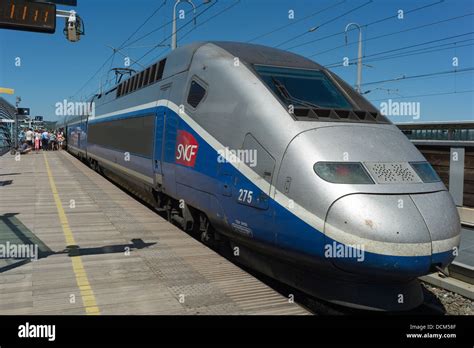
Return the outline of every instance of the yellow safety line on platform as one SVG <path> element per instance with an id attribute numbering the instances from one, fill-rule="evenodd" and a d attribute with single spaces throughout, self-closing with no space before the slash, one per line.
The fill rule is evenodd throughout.
<path id="1" fill-rule="evenodd" d="M 79 287 L 82 299 L 87 315 L 99 315 L 100 311 L 97 305 L 96 300 L 85 270 L 80 256 L 72 256 L 71 258 L 73 269 L 78 287 Z M 45 153 L 43 153 L 50 185 L 53 195 L 63 232 L 68 246 L 72 245 L 76 245 L 68 220 L 61 202 L 59 196 L 53 176 Z"/>

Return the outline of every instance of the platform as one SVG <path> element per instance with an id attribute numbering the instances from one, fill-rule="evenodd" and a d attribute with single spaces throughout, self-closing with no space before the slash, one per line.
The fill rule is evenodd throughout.
<path id="1" fill-rule="evenodd" d="M 474 208 L 462 207 L 458 207 L 458 212 L 460 216 L 461 222 L 463 225 L 470 226 L 474 227 Z"/>
<path id="2" fill-rule="evenodd" d="M 474 228 L 467 226 L 463 226 L 461 232 L 460 246 L 458 255 L 448 268 L 449 278 L 438 272 L 419 278 L 422 280 L 431 284 L 459 294 L 470 299 L 474 300 Z"/>
<path id="3" fill-rule="evenodd" d="M 459 250 L 459 254 L 450 266 L 449 265 L 450 276 L 471 284 L 474 284 L 474 228 L 467 226 L 463 226 L 462 228 L 460 246 Z"/>
<path id="4" fill-rule="evenodd" d="M 0 314 L 9 314 L 183 314 L 309 314 L 306 310 L 286 298 L 188 235 L 130 196 L 65 151 L 32 153 L 22 156 L 17 160 L 9 154 L 0 157 L 0 245 L 9 245 L 9 258 L 0 260 Z M 11 245 L 22 246 L 37 245 L 38 260 L 12 256 Z"/>

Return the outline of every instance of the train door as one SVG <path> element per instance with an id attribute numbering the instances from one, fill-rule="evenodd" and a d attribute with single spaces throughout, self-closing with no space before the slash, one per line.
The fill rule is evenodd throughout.
<path id="1" fill-rule="evenodd" d="M 169 99 L 171 88 L 171 84 L 167 84 L 161 87 L 159 99 L 165 101 L 164 105 L 160 105 L 157 109 L 155 120 L 155 134 L 154 155 L 154 159 L 153 163 L 154 167 L 154 181 L 155 187 L 159 185 L 163 185 L 163 168 L 164 146 L 165 125 L 165 121 L 167 112 L 167 102 Z"/>
<path id="2" fill-rule="evenodd" d="M 252 134 L 248 133 L 245 138 L 243 145 L 238 156 L 241 162 L 236 166 L 241 167 L 248 166 L 250 174 L 247 176 L 238 171 L 233 170 L 232 167 L 224 163 L 219 166 L 219 177 L 221 181 L 221 202 L 226 209 L 226 213 L 229 221 L 234 231 L 252 238 L 268 243 L 274 243 L 276 238 L 273 226 L 273 220 L 274 206 L 270 203 L 271 187 L 275 166 L 275 161 L 269 153 L 257 140 Z M 255 184 L 260 182 L 260 186 Z"/>
<path id="3" fill-rule="evenodd" d="M 163 184 L 163 188 L 166 194 L 167 194 L 175 198 L 176 194 L 175 167 L 175 151 L 177 131 L 179 122 L 177 114 L 169 108 L 171 102 L 169 101 L 172 90 L 172 83 L 162 86 L 162 94 L 164 96 L 160 99 L 166 99 L 165 107 L 164 124 L 164 129 L 162 137 L 162 156 L 161 165 Z"/>

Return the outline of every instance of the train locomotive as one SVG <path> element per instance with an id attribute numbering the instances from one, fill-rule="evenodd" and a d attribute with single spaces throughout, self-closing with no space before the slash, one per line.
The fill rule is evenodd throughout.
<path id="1" fill-rule="evenodd" d="M 302 56 L 261 45 L 232 42 L 199 42 L 178 48 L 156 63 L 118 83 L 111 90 L 93 97 L 94 114 L 72 116 L 61 122 L 67 133 L 67 150 L 146 200 L 184 229 L 199 233 L 203 241 L 228 248 L 236 261 L 314 296 L 340 305 L 371 310 L 403 311 L 416 307 L 423 302 L 423 293 L 417 278 L 445 267 L 453 261 L 460 241 L 460 220 L 452 198 L 426 159 L 396 127 L 369 102 L 333 72 Z"/>

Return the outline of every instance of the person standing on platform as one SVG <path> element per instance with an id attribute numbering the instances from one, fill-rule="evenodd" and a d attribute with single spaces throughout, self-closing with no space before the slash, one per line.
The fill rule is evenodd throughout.
<path id="1" fill-rule="evenodd" d="M 54 131 L 53 131 L 49 133 L 49 139 L 50 147 L 49 149 L 53 151 L 57 150 L 57 139 L 55 135 Z"/>
<path id="2" fill-rule="evenodd" d="M 62 132 L 58 132 L 57 136 L 59 145 L 58 148 L 58 150 L 62 150 L 63 149 L 64 137 Z"/>
<path id="3" fill-rule="evenodd" d="M 27 132 L 26 133 L 26 141 L 28 145 L 28 146 L 33 147 L 34 138 L 34 134 L 32 130 L 28 128 Z"/>
<path id="4" fill-rule="evenodd" d="M 42 134 L 41 136 L 42 142 L 42 147 L 43 151 L 47 151 L 48 150 L 49 142 L 49 134 L 47 130 L 45 129 Z"/>
<path id="5" fill-rule="evenodd" d="M 23 144 L 21 143 L 25 142 L 26 135 L 25 133 L 25 129 L 21 129 L 21 130 L 18 136 L 19 144 Z"/>
<path id="6" fill-rule="evenodd" d="M 35 133 L 34 144 L 36 153 L 37 155 L 40 149 L 41 135 L 38 131 L 36 132 Z"/>

